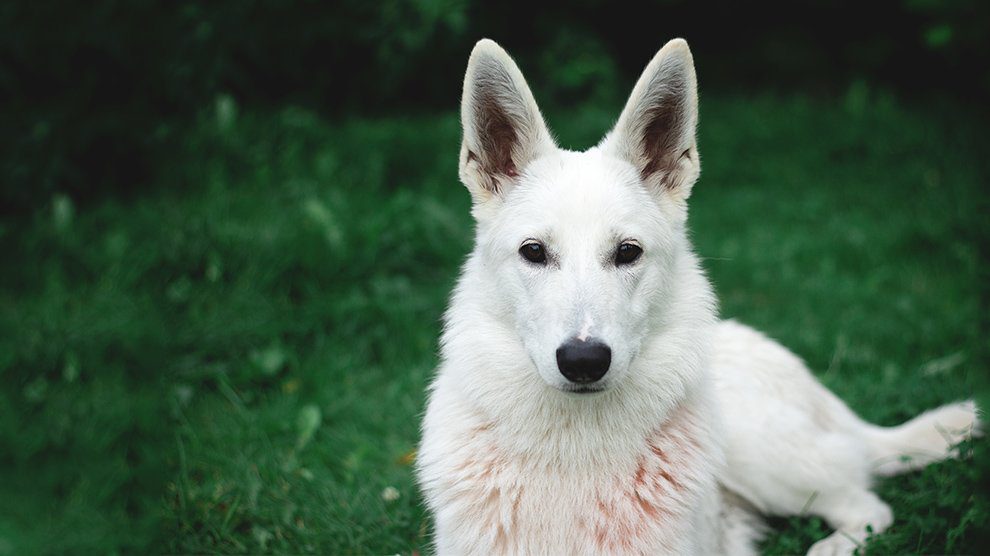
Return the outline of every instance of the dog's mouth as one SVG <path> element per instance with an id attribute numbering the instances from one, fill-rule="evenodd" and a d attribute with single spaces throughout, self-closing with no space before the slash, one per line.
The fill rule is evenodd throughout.
<path id="1" fill-rule="evenodd" d="M 589 395 L 606 391 L 606 386 L 602 385 L 569 385 L 571 384 L 560 387 L 563 391 L 580 395 Z"/>

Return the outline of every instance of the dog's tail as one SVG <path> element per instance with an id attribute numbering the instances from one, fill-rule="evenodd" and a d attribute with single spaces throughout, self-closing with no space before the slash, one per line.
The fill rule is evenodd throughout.
<path id="1" fill-rule="evenodd" d="M 957 456 L 956 445 L 970 437 L 982 435 L 977 405 L 971 400 L 946 405 L 927 411 L 899 426 L 891 427 L 868 426 L 866 433 L 875 466 L 874 474 L 888 476 L 922 468 L 933 462 Z"/>

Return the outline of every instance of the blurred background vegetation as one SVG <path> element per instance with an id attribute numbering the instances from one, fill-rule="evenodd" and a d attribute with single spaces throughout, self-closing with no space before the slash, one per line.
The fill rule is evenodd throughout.
<path id="1" fill-rule="evenodd" d="M 757 325 L 796 350 L 862 415 L 887 425 L 982 389 L 987 368 L 988 149 L 986 100 L 990 91 L 990 3 L 977 0 L 820 1 L 747 3 L 664 0 L 624 7 L 598 0 L 546 2 L 447 0 L 336 2 L 263 0 L 36 2 L 0 4 L 0 374 L 0 554 L 174 552 L 406 552 L 426 549 L 430 527 L 410 476 L 425 385 L 434 364 L 440 314 L 460 263 L 470 246 L 468 198 L 456 180 L 457 110 L 464 65 L 474 41 L 488 35 L 516 56 L 563 147 L 588 148 L 610 127 L 641 68 L 667 39 L 683 35 L 692 45 L 701 83 L 703 176 L 691 208 L 696 241 L 722 297 L 724 313 Z M 900 521 L 871 546 L 877 552 L 978 552 L 987 540 L 986 448 L 975 442 L 975 456 L 881 484 Z M 826 528 L 813 518 L 778 522 L 763 548 L 769 553 L 802 552 Z"/>
<path id="2" fill-rule="evenodd" d="M 455 0 L 320 1 L 246 0 L 203 2 L 134 0 L 85 3 L 41 0 L 5 3 L 0 9 L 0 89 L 4 103 L 2 155 L 4 212 L 20 212 L 60 191 L 80 200 L 141 190 L 165 167 L 173 166 L 185 123 L 219 95 L 229 95 L 248 109 L 291 103 L 330 117 L 448 110 L 457 103 L 464 55 L 482 35 L 499 39 L 537 79 L 535 85 L 542 101 L 563 105 L 592 100 L 617 102 L 662 40 L 683 35 L 692 43 L 706 90 L 801 90 L 833 95 L 859 79 L 914 95 L 945 94 L 976 101 L 990 94 L 990 42 L 986 37 L 990 5 L 980 0 L 878 0 L 870 3 L 822 0 L 753 3 L 662 0 L 622 9 L 597 0 L 540 3 Z"/>

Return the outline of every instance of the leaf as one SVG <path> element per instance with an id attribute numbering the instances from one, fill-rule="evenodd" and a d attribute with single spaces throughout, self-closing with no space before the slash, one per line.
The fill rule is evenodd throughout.
<path id="1" fill-rule="evenodd" d="M 943 24 L 936 25 L 926 30 L 924 34 L 925 43 L 931 48 L 935 49 L 939 49 L 946 46 L 953 39 L 953 29 L 948 23 L 941 23 Z"/>
<path id="2" fill-rule="evenodd" d="M 278 342 L 274 342 L 263 349 L 253 351 L 250 356 L 250 360 L 254 367 L 267 376 L 274 376 L 280 372 L 286 364 L 288 360 L 288 355 L 286 350 Z"/>
<path id="3" fill-rule="evenodd" d="M 322 416 L 319 407 L 314 404 L 310 404 L 303 407 L 300 411 L 297 418 L 297 429 L 298 433 L 297 442 L 297 449 L 301 449 L 307 445 L 321 424 Z"/>

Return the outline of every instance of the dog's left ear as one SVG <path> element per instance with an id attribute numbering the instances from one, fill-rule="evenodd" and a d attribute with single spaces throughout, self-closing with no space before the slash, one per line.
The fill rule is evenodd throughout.
<path id="1" fill-rule="evenodd" d="M 515 184 L 530 162 L 556 148 L 532 94 L 520 70 L 510 56 L 494 41 L 483 39 L 477 43 L 471 54 L 464 81 L 461 111 L 463 134 L 459 168 L 461 180 L 469 190 L 476 206 L 503 194 Z"/>
<path id="2" fill-rule="evenodd" d="M 697 85 L 692 55 L 686 41 L 682 39 L 672 39 L 656 54 L 639 79 L 614 129 L 603 141 L 601 146 L 604 151 L 630 162 L 636 167 L 644 184 L 651 191 L 670 194 L 675 200 L 683 201 L 688 197 L 692 186 L 700 174 L 700 166 L 695 137 L 698 116 Z"/>

